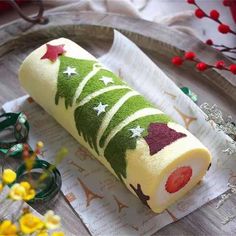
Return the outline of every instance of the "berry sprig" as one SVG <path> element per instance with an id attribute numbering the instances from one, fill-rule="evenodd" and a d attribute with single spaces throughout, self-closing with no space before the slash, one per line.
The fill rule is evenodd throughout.
<path id="1" fill-rule="evenodd" d="M 200 19 L 205 18 L 203 17 L 208 18 L 218 23 L 218 31 L 223 34 L 227 34 L 230 33 L 236 35 L 236 32 L 232 30 L 228 24 L 224 23 L 219 19 L 220 15 L 220 13 L 216 10 L 215 9 L 211 10 L 209 14 L 208 14 L 201 8 L 200 7 L 195 1 L 196 0 L 187 0 L 187 3 L 191 4 L 196 6 L 197 8 L 195 11 L 195 16 Z M 223 3 L 223 5 L 227 7 L 231 5 L 231 1 L 229 0 L 224 0 Z"/>
<path id="2" fill-rule="evenodd" d="M 212 39 L 207 39 L 205 43 L 210 46 L 211 46 L 224 53 L 225 52 L 233 54 L 236 54 L 236 47 L 229 47 L 222 44 L 214 44 Z M 236 58 L 234 57 L 230 57 L 232 56 L 226 55 L 230 58 L 234 60 L 236 60 Z"/>
<path id="3" fill-rule="evenodd" d="M 235 75 L 236 75 L 236 64 L 226 65 L 226 63 L 225 62 L 221 60 L 217 61 L 213 64 L 212 65 L 205 62 L 199 60 L 194 52 L 189 51 L 188 50 L 183 57 L 177 56 L 173 57 L 172 59 L 172 63 L 177 66 L 181 66 L 185 61 L 191 61 L 195 64 L 195 68 L 199 71 L 205 71 L 205 70 L 214 68 L 215 69 L 228 71 Z M 208 14 L 203 10 L 198 5 L 195 0 L 187 0 L 187 3 L 194 5 L 197 7 L 195 11 L 195 16 L 200 19 L 205 17 L 210 19 L 218 23 L 218 31 L 223 34 L 227 34 L 230 33 L 236 36 L 236 32 L 231 29 L 230 26 L 224 23 L 219 19 L 220 17 L 220 13 L 216 10 L 215 9 L 211 10 L 209 14 Z M 212 46 L 223 53 L 225 53 L 236 54 L 236 47 L 230 47 L 220 44 L 214 44 L 212 39 L 208 39 L 205 43 L 210 46 Z M 232 0 L 224 0 L 223 5 L 227 7 L 231 6 Z M 232 56 L 227 55 L 227 57 L 236 60 L 236 58 L 230 57 Z"/>
<path id="4" fill-rule="evenodd" d="M 198 60 L 195 53 L 191 51 L 187 51 L 184 55 L 183 57 L 177 56 L 173 57 L 172 59 L 172 63 L 177 66 L 181 66 L 185 61 L 191 61 L 195 63 L 195 66 L 198 71 L 204 71 L 208 69 L 214 68 L 219 70 L 223 70 L 231 72 L 231 73 L 236 75 L 236 64 L 232 64 L 228 66 L 226 66 L 225 62 L 221 60 L 220 61 L 216 61 L 214 65 L 211 65 L 202 61 Z"/>

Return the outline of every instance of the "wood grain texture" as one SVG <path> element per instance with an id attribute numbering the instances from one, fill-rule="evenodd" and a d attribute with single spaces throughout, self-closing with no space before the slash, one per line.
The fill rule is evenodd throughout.
<path id="1" fill-rule="evenodd" d="M 69 15 L 65 13 L 53 13 L 49 15 L 50 24 L 42 26 L 37 25 L 33 26 L 21 20 L 16 21 L 0 28 L 0 106 L 5 102 L 23 95 L 24 91 L 20 88 L 17 76 L 17 71 L 24 57 L 35 48 L 49 40 L 60 37 L 67 37 L 78 43 L 83 47 L 96 56 L 102 55 L 110 48 L 113 38 L 113 28 L 116 28 L 133 41 L 159 66 L 179 85 L 189 86 L 193 91 L 199 95 L 199 105 L 203 102 L 216 103 L 226 114 L 230 114 L 236 117 L 236 81 L 234 76 L 227 72 L 221 72 L 219 73 L 214 70 L 209 70 L 204 73 L 199 73 L 195 71 L 193 66 L 190 62 L 180 68 L 176 68 L 171 65 L 170 60 L 172 56 L 182 54 L 184 50 L 193 50 L 199 55 L 202 60 L 212 63 L 215 60 L 223 60 L 230 62 L 222 54 L 200 42 L 200 41 L 177 31 L 171 30 L 163 26 L 153 23 L 147 21 L 114 15 L 84 12 L 74 13 Z M 226 206 L 217 211 L 215 208 L 217 199 L 211 202 L 184 218 L 158 231 L 158 235 L 228 235 L 236 233 L 236 226 L 235 221 L 223 226 L 220 222 L 222 221 L 226 211 L 233 213 L 236 209 L 236 198 L 228 200 Z M 60 193 L 58 199 L 43 205 L 34 204 L 33 207 L 41 213 L 44 213 L 46 209 L 50 208 L 54 210 L 63 217 L 63 225 L 68 235 L 87 235 L 88 233 L 83 223 L 67 203 L 62 193 Z M 122 67 L 120 76 L 122 76 Z"/>

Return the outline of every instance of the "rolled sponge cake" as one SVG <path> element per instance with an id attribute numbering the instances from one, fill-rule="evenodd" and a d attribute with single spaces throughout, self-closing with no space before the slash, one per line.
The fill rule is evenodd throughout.
<path id="1" fill-rule="evenodd" d="M 195 137 L 183 127 L 175 122 L 168 116 L 156 108 L 137 92 L 132 89 L 116 75 L 99 63 L 95 57 L 75 43 L 68 39 L 60 38 L 51 41 L 34 50 L 24 61 L 20 67 L 19 78 L 21 84 L 34 100 L 40 105 L 75 138 L 78 142 L 84 146 L 111 172 L 125 184 L 127 188 L 145 204 L 155 212 L 160 213 L 173 203 L 182 197 L 203 178 L 211 162 L 211 156 L 207 148 Z"/>

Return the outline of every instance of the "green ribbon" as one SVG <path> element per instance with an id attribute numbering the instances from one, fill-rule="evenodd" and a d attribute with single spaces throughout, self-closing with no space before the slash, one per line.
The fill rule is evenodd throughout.
<path id="1" fill-rule="evenodd" d="M 18 154 L 23 151 L 23 144 L 27 142 L 29 131 L 29 124 L 26 117 L 24 113 L 20 112 L 21 113 L 5 113 L 1 115 L 0 116 L 0 127 L 0 132 L 1 132 L 11 127 L 13 127 L 13 131 L 15 139 L 14 141 L 10 141 L 6 142 L 0 141 L 0 150 L 3 154 L 7 154 L 7 153 L 12 156 L 16 156 Z"/>
<path id="2" fill-rule="evenodd" d="M 194 103 L 197 103 L 198 97 L 198 96 L 187 87 L 182 87 L 179 89 L 181 89 L 183 93 L 187 95 Z"/>
<path id="3" fill-rule="evenodd" d="M 39 169 L 44 170 L 42 171 L 47 172 L 46 183 L 44 183 L 45 180 L 41 182 L 39 182 L 39 186 L 38 190 L 36 187 L 36 194 L 35 198 L 27 202 L 30 202 L 28 203 L 41 202 L 45 202 L 49 201 L 55 197 L 59 192 L 61 188 L 62 182 L 61 175 L 58 169 L 54 166 L 46 161 L 37 159 L 34 163 L 31 171 L 31 175 Z M 27 168 L 24 162 L 17 170 L 17 178 L 16 182 L 22 182 L 20 181 L 23 176 L 27 174 Z"/>

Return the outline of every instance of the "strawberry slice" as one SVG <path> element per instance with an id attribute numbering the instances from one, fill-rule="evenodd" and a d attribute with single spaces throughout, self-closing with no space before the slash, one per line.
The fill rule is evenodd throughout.
<path id="1" fill-rule="evenodd" d="M 178 191 L 184 187 L 189 181 L 192 175 L 192 168 L 188 166 L 186 167 L 180 167 L 173 171 L 168 178 L 166 183 L 165 185 L 166 191 L 170 193 L 174 193 Z"/>

